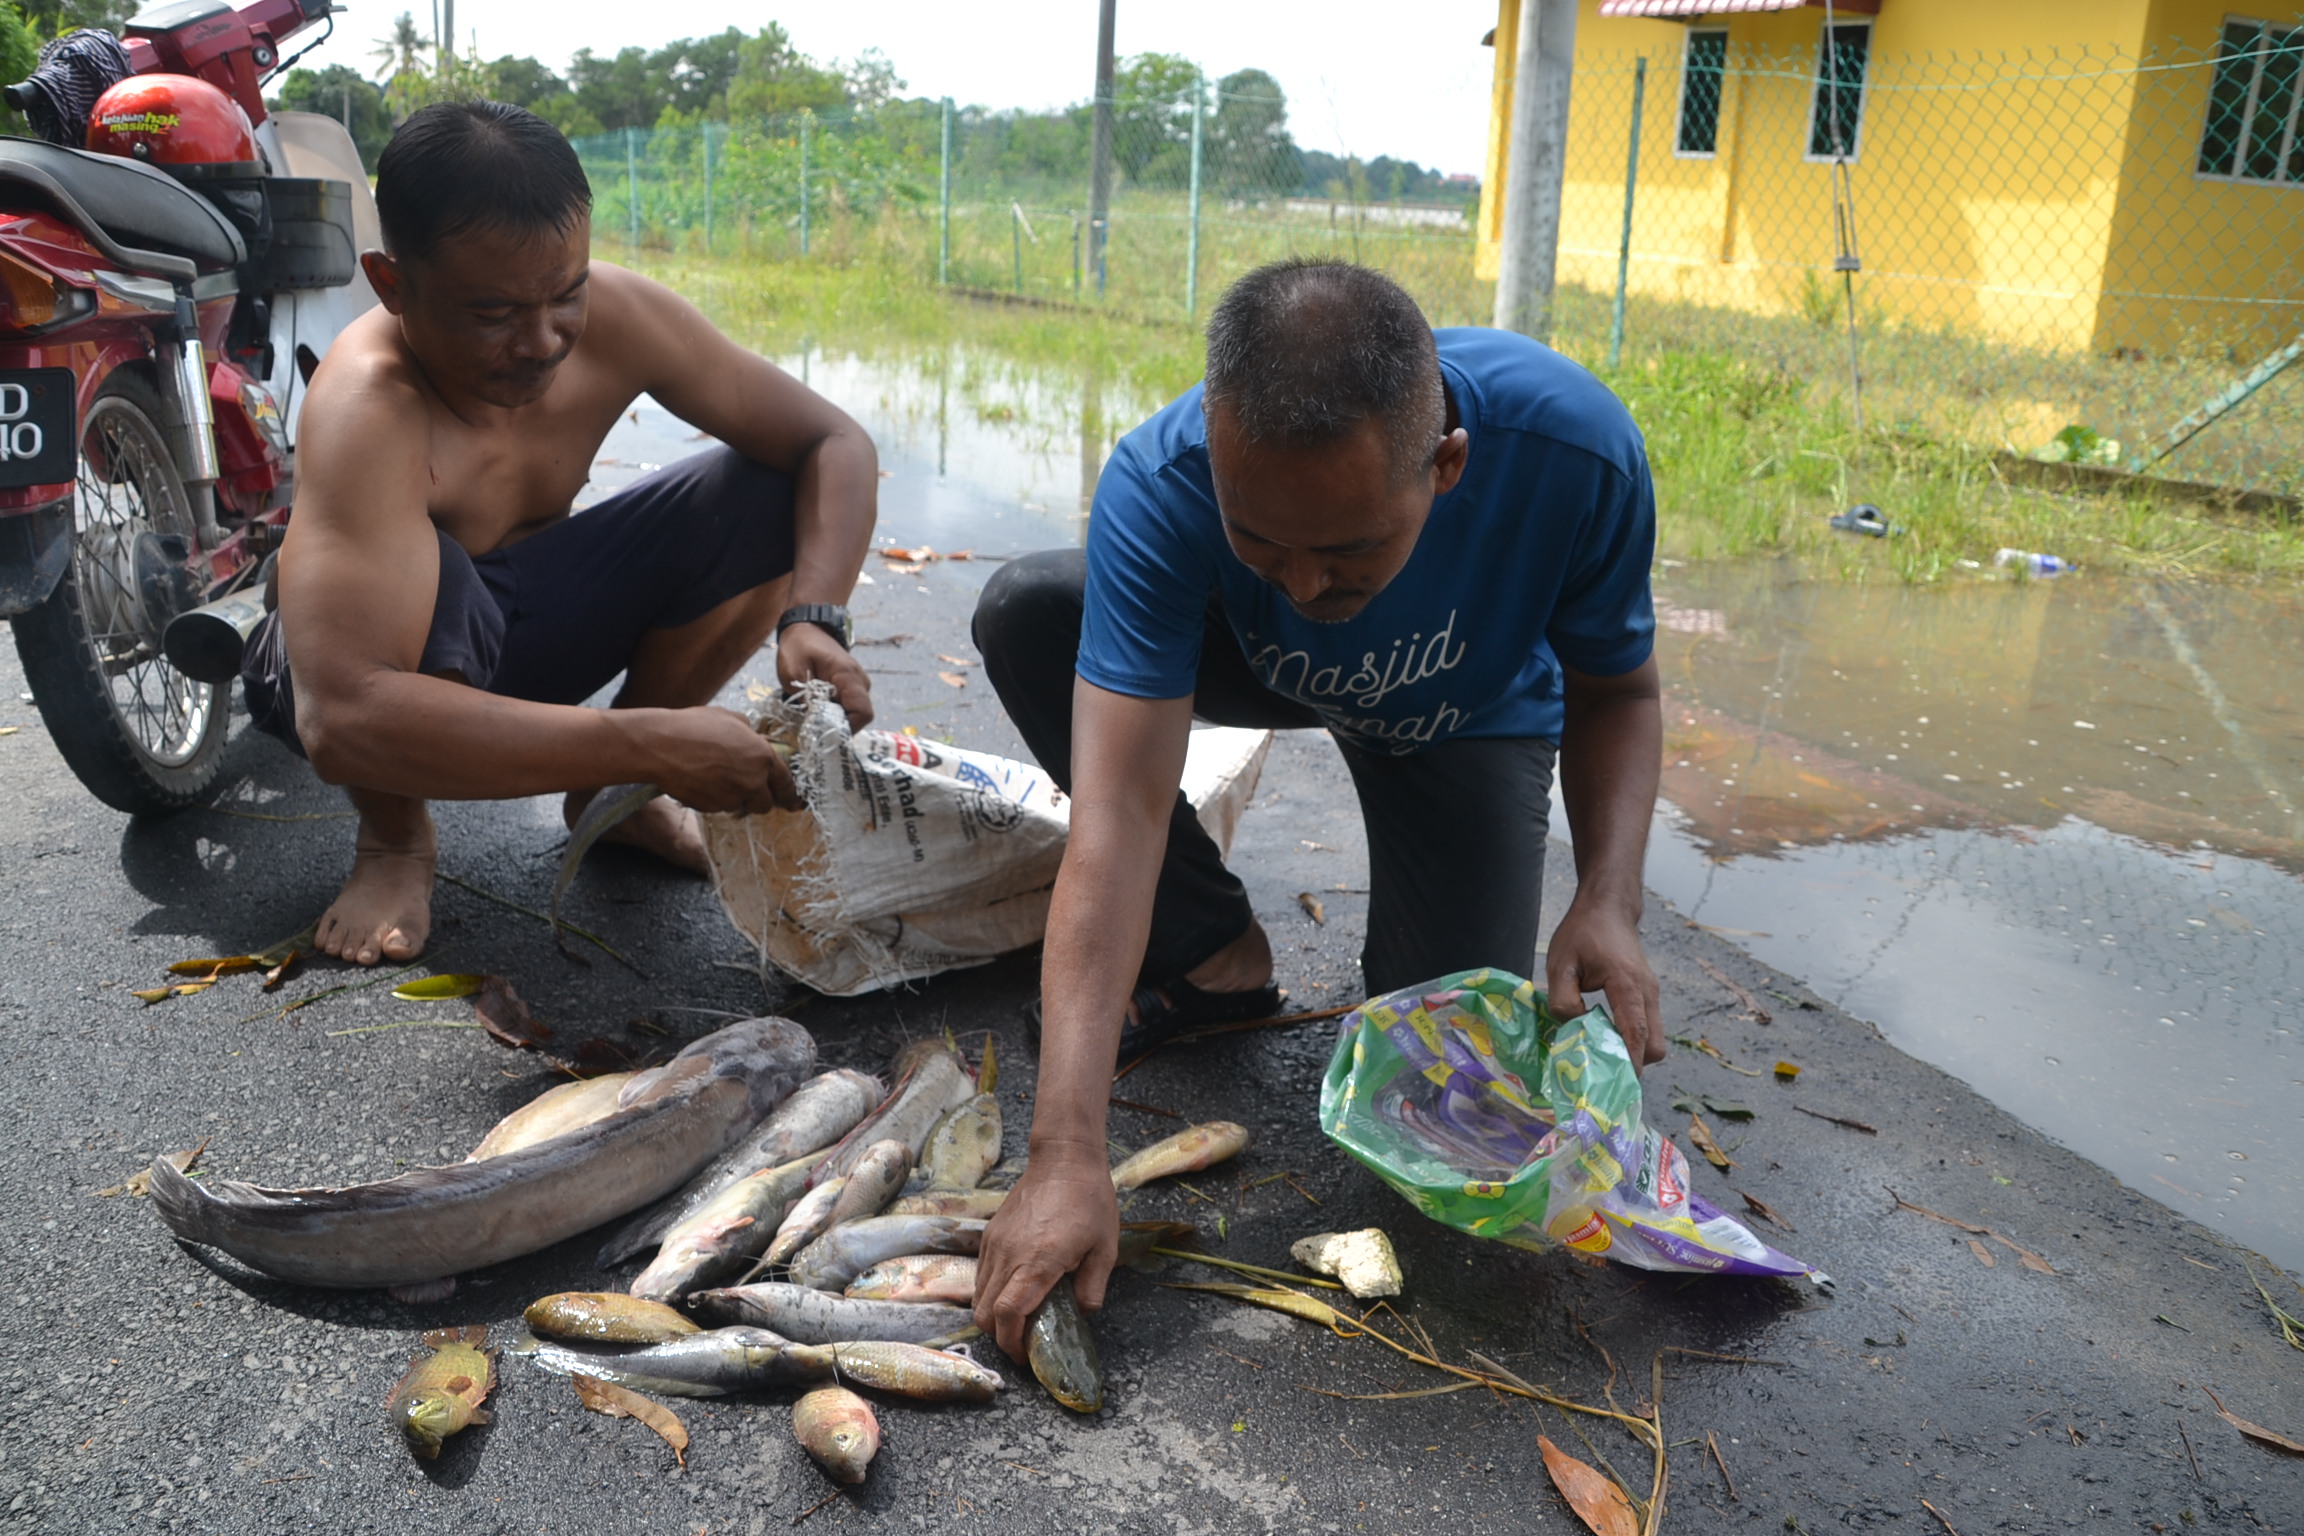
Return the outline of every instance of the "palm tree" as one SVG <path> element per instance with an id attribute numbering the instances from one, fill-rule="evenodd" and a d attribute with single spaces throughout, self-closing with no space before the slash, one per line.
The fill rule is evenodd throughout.
<path id="1" fill-rule="evenodd" d="M 418 31 L 411 12 L 403 11 L 395 20 L 391 37 L 377 40 L 372 55 L 382 63 L 378 78 L 387 79 L 416 70 L 416 54 L 432 46 L 431 40 Z"/>

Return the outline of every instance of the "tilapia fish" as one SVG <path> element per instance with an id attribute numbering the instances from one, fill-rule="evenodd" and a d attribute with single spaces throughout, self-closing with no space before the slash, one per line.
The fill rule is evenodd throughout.
<path id="1" fill-rule="evenodd" d="M 634 1073 L 614 1073 L 556 1085 L 497 1123 L 467 1157 L 467 1161 L 476 1161 L 515 1151 L 579 1128 L 616 1111 L 621 1090 Z"/>
<path id="2" fill-rule="evenodd" d="M 1100 1354 L 1087 1322 L 1078 1309 L 1070 1276 L 1063 1279 L 1052 1289 L 1029 1323 L 1027 1355 L 1029 1366 L 1044 1388 L 1063 1406 L 1079 1413 L 1093 1413 L 1101 1409 L 1103 1397 Z"/>
<path id="3" fill-rule="evenodd" d="M 526 1323 L 537 1335 L 593 1342 L 627 1344 L 657 1344 L 701 1331 L 696 1323 L 669 1306 L 619 1293 L 570 1292 L 544 1297 L 531 1304 L 523 1314 Z"/>
<path id="4" fill-rule="evenodd" d="M 1249 1132 L 1237 1123 L 1217 1121 L 1198 1124 L 1135 1153 L 1113 1168 L 1111 1176 L 1117 1192 L 1127 1192 L 1158 1178 L 1197 1171 L 1234 1156 L 1249 1144 Z"/>
<path id="5" fill-rule="evenodd" d="M 969 1255 L 909 1255 L 874 1265 L 849 1284 L 844 1293 L 847 1298 L 909 1303 L 940 1302 L 963 1307 L 972 1305 L 979 1261 Z M 824 1295 L 810 1290 L 809 1295 Z"/>
<path id="6" fill-rule="evenodd" d="M 821 1290 L 840 1291 L 866 1269 L 888 1259 L 919 1253 L 977 1253 L 986 1222 L 943 1217 L 876 1217 L 832 1228 L 792 1259 L 789 1276 L 794 1283 Z"/>
<path id="7" fill-rule="evenodd" d="M 728 1326 L 655 1345 L 621 1349 L 580 1347 L 523 1336 L 509 1350 L 561 1376 L 580 1374 L 658 1395 L 705 1397 L 827 1379 L 831 1374 L 826 1360 L 793 1354 L 800 1347 L 764 1329 Z"/>
<path id="8" fill-rule="evenodd" d="M 802 1344 L 820 1344 L 885 1341 L 928 1345 L 953 1342 L 976 1334 L 973 1313 L 965 1307 L 924 1302 L 850 1298 L 789 1283 L 759 1282 L 741 1286 L 694 1292 L 683 1303 L 696 1318 L 714 1326 L 747 1325 L 765 1329 Z"/>
<path id="9" fill-rule="evenodd" d="M 693 1289 L 735 1278 L 766 1245 L 823 1153 L 817 1152 L 776 1168 L 761 1170 L 728 1186 L 689 1218 L 668 1231 L 653 1261 L 631 1283 L 632 1296 L 666 1303 Z"/>
<path id="10" fill-rule="evenodd" d="M 995 1095 L 981 1092 L 945 1114 L 932 1129 L 919 1160 L 930 1190 L 973 1190 L 1000 1159 L 1003 1132 L 1001 1115 Z"/>
<path id="11" fill-rule="evenodd" d="M 764 1168 L 775 1167 L 836 1143 L 883 1101 L 886 1093 L 876 1078 L 847 1068 L 820 1074 L 799 1086 L 753 1133 L 662 1202 L 623 1227 L 600 1251 L 596 1262 L 605 1269 L 661 1242 L 664 1234 L 734 1182 Z"/>
<path id="12" fill-rule="evenodd" d="M 481 1406 L 494 1384 L 493 1363 L 485 1347 L 487 1332 L 485 1325 L 426 1332 L 421 1341 L 434 1352 L 418 1357 L 388 1395 L 386 1409 L 415 1455 L 428 1461 L 438 1458 L 445 1438 L 471 1425 L 491 1423 L 491 1415 Z"/>
<path id="13" fill-rule="evenodd" d="M 195 1183 L 162 1158 L 153 1167 L 150 1190 L 154 1209 L 179 1238 L 212 1246 L 269 1275 L 307 1285 L 347 1288 L 416 1286 L 532 1253 L 631 1211 L 676 1187 L 747 1131 L 814 1069 L 816 1045 L 805 1030 L 787 1019 L 763 1018 L 733 1024 L 688 1046 L 669 1063 L 634 1075 L 620 1091 L 617 1110 L 600 1120 L 527 1148 L 477 1162 L 413 1169 L 389 1181 L 338 1189 L 275 1190 L 233 1181 Z"/>
<path id="14" fill-rule="evenodd" d="M 815 1389 L 802 1396 L 795 1405 L 793 1415 L 794 1435 L 808 1455 L 835 1481 L 849 1486 L 863 1483 L 867 1469 L 880 1444 L 880 1429 L 870 1403 L 845 1388 L 835 1386 Z"/>
<path id="15" fill-rule="evenodd" d="M 845 1179 L 842 1191 L 824 1222 L 827 1229 L 878 1215 L 903 1186 L 914 1162 L 910 1147 L 893 1139 L 881 1141 L 868 1148 Z"/>
<path id="16" fill-rule="evenodd" d="M 893 1139 L 904 1143 L 917 1159 L 933 1127 L 946 1111 L 968 1101 L 976 1092 L 973 1078 L 956 1053 L 943 1045 L 916 1042 L 898 1054 L 897 1067 L 904 1075 L 887 1101 L 852 1130 L 817 1173 L 815 1183 L 851 1174 L 866 1151 L 877 1142 Z"/>

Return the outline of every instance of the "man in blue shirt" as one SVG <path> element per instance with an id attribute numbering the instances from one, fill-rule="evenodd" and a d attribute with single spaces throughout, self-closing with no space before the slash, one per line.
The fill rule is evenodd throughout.
<path id="1" fill-rule="evenodd" d="M 1602 991 L 1637 1062 L 1664 1056 L 1657 984 L 1638 939 L 1645 837 L 1657 792 L 1662 734 L 1649 586 L 1655 510 L 1643 443 L 1619 401 L 1585 371 L 1531 340 L 1495 330 L 1431 331 L 1410 297 L 1378 272 L 1334 261 L 1288 261 L 1249 274 L 1211 316 L 1206 380 L 1122 440 L 1099 480 L 1085 547 L 1012 561 L 984 590 L 974 627 L 988 674 L 1029 747 L 1072 796 L 1070 841 L 1054 893 L 1043 966 L 1041 1061 L 1028 1171 L 985 1234 L 977 1319 L 1017 1359 L 1031 1312 L 1068 1272 L 1082 1307 L 1099 1306 L 1115 1255 L 1118 1213 L 1106 1166 L 1105 1115 L 1114 1062 L 1187 1029 L 1274 1012 L 1271 951 L 1242 891 L 1178 790 L 1190 723 L 1329 729 L 1354 778 L 1371 850 L 1370 918 L 1361 964 L 1371 996 L 1485 964 L 1526 972 L 1535 958 L 1551 781 L 1557 752 L 1580 884 L 1546 955 L 1547 990 L 1561 1012 Z"/>

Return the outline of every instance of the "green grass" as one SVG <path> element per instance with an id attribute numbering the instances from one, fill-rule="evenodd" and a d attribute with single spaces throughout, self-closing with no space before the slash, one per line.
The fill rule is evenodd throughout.
<path id="1" fill-rule="evenodd" d="M 1660 505 L 1660 555 L 1690 561 L 1762 556 L 1792 557 L 1820 576 L 1917 582 L 1983 578 L 2000 547 L 2052 552 L 2097 572 L 2184 577 L 2304 577 L 2304 532 L 2270 517 L 2216 514 L 2139 495 L 2063 494 L 2007 480 L 1987 444 L 1940 435 L 1921 419 L 1878 414 L 1862 435 L 1853 430 L 1843 385 L 1748 345 L 1732 353 L 1713 336 L 1639 347 L 1610 373 L 1587 295 L 1563 295 L 1561 349 L 1599 371 L 1630 408 L 1648 441 Z M 787 355 L 809 345 L 885 361 L 927 360 L 956 347 L 970 354 L 971 406 L 987 419 L 1011 420 L 1028 396 L 1073 396 L 1092 380 L 1112 437 L 1195 381 L 1203 362 L 1199 334 L 1181 321 L 1149 321 L 1060 304 L 1010 305 L 956 297 L 927 281 L 935 250 L 876 230 L 833 228 L 806 263 L 640 251 L 633 264 L 692 298 L 734 336 L 765 352 Z M 1874 502 L 1902 532 L 1883 541 L 1833 532 L 1826 519 L 1852 502 Z"/>

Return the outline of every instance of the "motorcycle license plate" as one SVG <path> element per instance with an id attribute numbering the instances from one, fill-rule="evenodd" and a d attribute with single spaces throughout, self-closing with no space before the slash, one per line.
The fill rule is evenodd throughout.
<path id="1" fill-rule="evenodd" d="M 71 482 L 76 476 L 76 383 L 73 371 L 66 367 L 22 370 L 0 370 L 0 489 Z"/>

